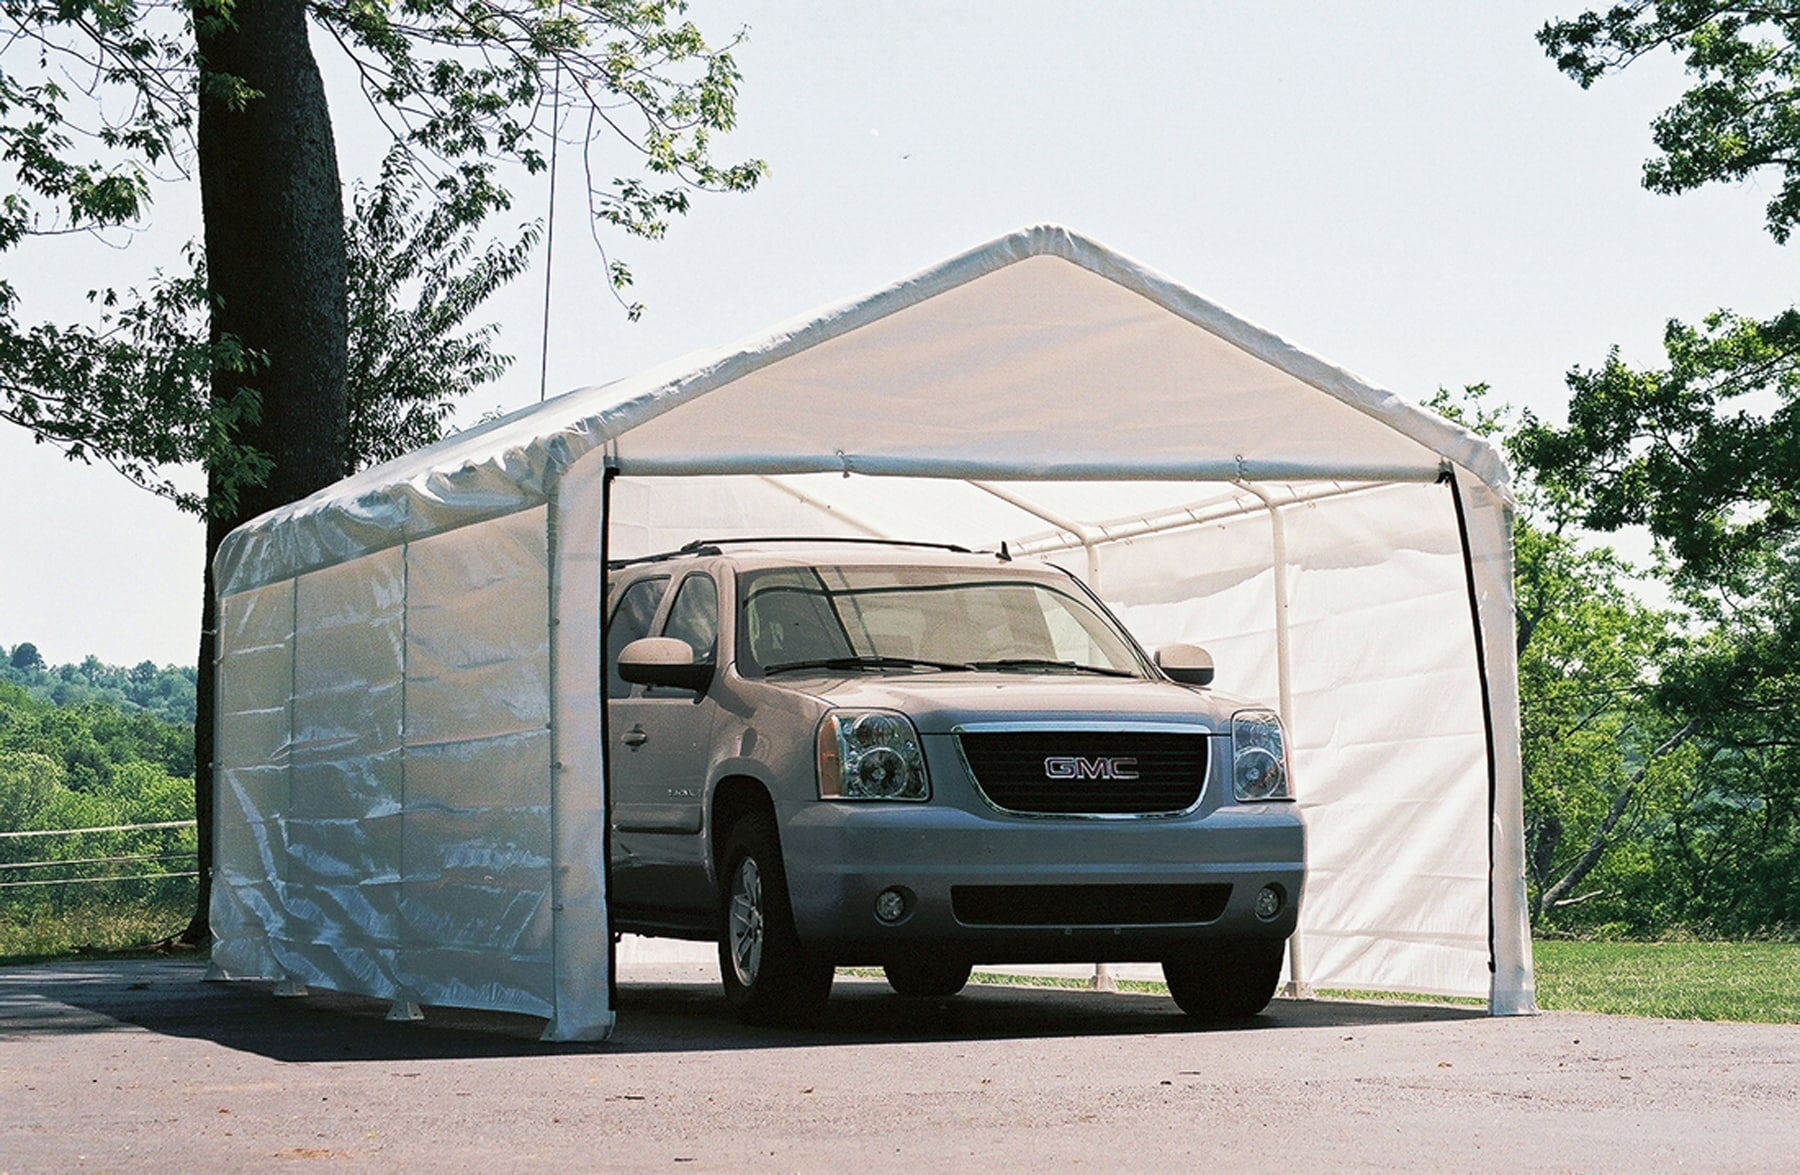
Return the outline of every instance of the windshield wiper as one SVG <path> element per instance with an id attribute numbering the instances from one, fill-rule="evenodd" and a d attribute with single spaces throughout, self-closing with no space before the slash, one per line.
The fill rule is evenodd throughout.
<path id="1" fill-rule="evenodd" d="M 972 667 L 977 669 L 1004 671 L 1070 671 L 1120 677 L 1138 677 L 1133 671 L 1044 658 L 1005 658 L 973 662 Z"/>
<path id="2" fill-rule="evenodd" d="M 857 670 L 862 669 L 878 670 L 889 668 L 927 668 L 950 671 L 965 671 L 974 667 L 967 664 L 888 655 L 847 656 L 794 661 L 765 666 L 762 673 L 769 675 L 783 672 L 811 669 Z"/>

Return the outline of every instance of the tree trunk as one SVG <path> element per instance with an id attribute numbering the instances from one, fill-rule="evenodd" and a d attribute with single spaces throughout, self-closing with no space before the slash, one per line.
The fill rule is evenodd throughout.
<path id="1" fill-rule="evenodd" d="M 1681 746 L 1698 728 L 1698 720 L 1691 719 L 1652 751 L 1616 794 L 1605 817 L 1594 833 L 1585 852 L 1559 881 L 1540 892 L 1536 914 L 1542 915 L 1562 905 L 1574 904 L 1566 896 L 1587 877 L 1600 862 L 1612 842 L 1612 835 L 1651 767 L 1661 758 Z"/>
<path id="2" fill-rule="evenodd" d="M 242 428 L 238 438 L 271 458 L 274 466 L 261 485 L 240 487 L 234 509 L 221 514 L 216 506 L 226 470 L 209 469 L 209 495 L 215 506 L 207 525 L 205 591 L 197 683 L 196 788 L 201 863 L 199 905 L 183 939 L 197 944 L 207 942 L 212 850 L 216 622 L 212 560 L 224 536 L 239 524 L 327 485 L 345 474 L 347 338 L 346 265 L 341 187 L 324 87 L 307 38 L 306 7 L 300 0 L 199 0 L 194 21 L 201 66 L 198 153 L 207 270 L 212 294 L 212 337 L 232 336 L 260 358 L 250 371 L 215 371 L 212 388 L 215 401 L 232 398 L 245 386 L 260 393 L 261 419 Z M 230 79 L 252 92 L 235 99 Z"/>

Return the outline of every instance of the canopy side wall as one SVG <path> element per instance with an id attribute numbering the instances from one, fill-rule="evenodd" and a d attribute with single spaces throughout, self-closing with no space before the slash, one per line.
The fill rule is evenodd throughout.
<path id="1" fill-rule="evenodd" d="M 1464 551 L 1451 486 L 1441 482 L 1347 489 L 1333 497 L 1281 506 L 1287 527 L 1297 789 L 1309 817 L 1311 866 L 1301 928 L 1307 947 L 1304 980 L 1317 985 L 1493 997 L 1492 951 L 1502 953 L 1501 972 L 1529 978 L 1529 939 L 1490 944 L 1490 926 L 1524 927 L 1523 890 L 1496 881 L 1489 859 L 1504 860 L 1506 827 L 1517 828 L 1517 804 L 1490 821 L 1489 755 Z M 620 478 L 610 525 L 630 553 L 671 549 L 695 538 L 761 533 L 922 534 L 985 546 L 1032 533 L 1043 520 L 997 501 L 993 493 L 953 482 L 833 477 L 807 480 L 784 495 L 764 478 Z M 1147 646 L 1190 640 L 1214 652 L 1220 691 L 1272 704 L 1278 696 L 1272 532 L 1266 510 L 1249 507 L 1202 524 L 1096 543 L 1098 592 Z M 1495 669 L 1510 673 L 1510 579 L 1492 574 L 1509 566 L 1510 531 L 1476 511 L 1471 543 L 1493 600 L 1481 620 Z M 1496 795 L 1517 794 L 1516 719 L 1513 740 L 1496 745 Z M 1499 681 L 1489 692 L 1501 726 L 1516 709 L 1516 688 Z M 921 512 L 913 529 L 893 525 L 897 504 L 913 499 Z M 1085 578 L 1087 555 L 1071 538 L 1062 563 Z M 996 489 L 1023 501 L 1046 487 L 1017 483 Z M 1504 511 L 1504 500 L 1489 493 L 1487 507 Z M 1495 1011 L 1518 1010 L 1498 998 Z"/>
<path id="2" fill-rule="evenodd" d="M 1291 978 L 1312 985 L 1464 996 L 1489 994 L 1487 760 L 1462 555 L 1449 493 L 1440 485 L 1405 485 L 1281 508 L 1286 533 L 1292 749 L 1297 797 L 1308 817 L 1308 877 L 1301 924 L 1303 972 Z M 1102 594 L 1147 645 L 1194 642 L 1214 652 L 1219 691 L 1273 706 L 1281 694 L 1270 517 L 1258 510 L 1226 521 L 1099 547 Z"/>
<path id="3" fill-rule="evenodd" d="M 554 948 L 559 922 L 598 910 L 604 928 L 603 895 L 583 876 L 557 876 L 556 854 L 595 839 L 597 799 L 572 793 L 572 811 L 560 813 L 552 781 L 551 510 L 540 507 L 388 549 L 221 600 L 218 859 L 214 902 L 219 970 L 225 974 L 272 974 L 308 985 L 424 1004 L 486 1008 L 547 1017 L 559 1038 L 592 1037 L 611 1027 L 608 985 L 574 958 L 576 982 L 563 982 Z M 598 653 L 570 650 L 572 672 L 591 672 Z M 587 543 L 588 580 L 597 580 L 597 540 Z M 573 900 L 574 912 L 556 910 L 553 885 Z M 604 952 L 607 935 L 587 935 L 588 953 Z M 562 990 L 579 992 L 559 1010 Z"/>

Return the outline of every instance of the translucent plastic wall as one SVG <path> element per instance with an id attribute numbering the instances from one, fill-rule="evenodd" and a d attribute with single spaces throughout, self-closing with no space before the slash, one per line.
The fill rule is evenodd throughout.
<path id="1" fill-rule="evenodd" d="M 982 488 L 950 480 L 696 476 L 617 480 L 604 518 L 602 454 L 593 452 L 558 482 L 553 504 L 398 546 L 222 599 L 215 961 L 226 974 L 275 976 L 378 996 L 546 1015 L 549 1037 L 587 1040 L 610 1031 L 598 653 L 601 534 L 617 556 L 670 549 L 695 538 L 769 533 L 886 535 L 1044 548 L 1044 522 L 1006 499 L 1048 498 L 1069 512 L 1082 487 L 1019 482 Z M 1494 1011 L 1531 1010 L 1531 976 L 1518 830 L 1516 691 L 1505 502 L 1475 483 L 1463 518 L 1449 483 L 1350 487 L 1268 487 L 1275 514 L 1253 502 L 1234 512 L 1231 487 L 1150 487 L 1154 517 L 1185 493 L 1204 494 L 1203 521 L 1057 550 L 1052 557 L 1093 583 L 1145 645 L 1199 642 L 1215 655 L 1219 690 L 1288 709 L 1299 796 L 1309 816 L 1309 881 L 1292 974 L 1304 984 L 1492 996 Z M 1093 518 L 1113 518 L 1131 483 L 1096 485 Z M 1483 613 L 1482 662 L 1471 608 L 1472 585 Z M 1474 564 L 1464 559 L 1463 525 L 1473 528 Z"/>
<path id="2" fill-rule="evenodd" d="M 1490 835 L 1501 839 L 1518 818 L 1490 808 L 1489 751 L 1470 585 L 1454 495 L 1448 482 L 1362 487 L 1272 486 L 1286 563 L 1276 574 L 1276 520 L 1254 499 L 1231 517 L 1096 544 L 1095 587 L 1146 647 L 1188 641 L 1206 646 L 1218 664 L 1217 690 L 1273 705 L 1283 696 L 1277 624 L 1282 590 L 1286 596 L 1288 700 L 1298 794 L 1309 819 L 1309 877 L 1296 958 L 1301 983 L 1493 998 L 1497 1012 L 1530 1006 L 1529 952 L 1523 937 L 1522 863 L 1490 865 Z M 695 538 L 739 533 L 872 534 L 955 540 L 986 547 L 1011 536 L 1017 549 L 1041 548 L 1042 523 L 958 482 L 899 479 L 621 478 L 613 492 L 615 550 L 663 551 Z M 1505 507 L 1487 494 L 1477 571 L 1488 596 L 1489 676 L 1501 720 L 1515 714 Z M 1498 983 L 1490 968 L 1490 903 L 1513 926 L 1515 968 Z M 1068 508 L 1070 487 L 1010 482 L 1004 492 Z M 1050 558 L 1088 578 L 1088 551 L 1067 541 Z M 1495 755 L 1516 755 L 1516 721 L 1500 731 Z M 1183 493 L 1219 497 L 1219 487 L 1191 484 Z M 1097 497 L 1130 489 L 1124 484 L 1097 487 Z"/>
<path id="3" fill-rule="evenodd" d="M 214 961 L 225 974 L 274 976 L 367 995 L 554 1016 L 555 998 L 552 904 L 551 674 L 547 511 L 539 508 L 406 544 L 222 599 Z"/>
<path id="4" fill-rule="evenodd" d="M 1489 993 L 1489 797 L 1487 748 L 1466 570 L 1452 497 L 1445 485 L 1398 485 L 1281 508 L 1287 563 L 1289 693 L 1297 794 L 1308 818 L 1308 879 L 1300 932 L 1300 980 L 1329 986 L 1466 995 Z M 1207 646 L 1217 665 L 1216 689 L 1273 703 L 1280 697 L 1272 521 L 1259 510 L 1222 523 L 1102 548 L 1102 592 L 1140 639 L 1152 646 L 1184 640 Z"/>

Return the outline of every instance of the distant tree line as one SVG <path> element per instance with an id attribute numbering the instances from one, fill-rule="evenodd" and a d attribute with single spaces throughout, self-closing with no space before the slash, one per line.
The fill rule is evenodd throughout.
<path id="1" fill-rule="evenodd" d="M 88 703 L 106 703 L 128 713 L 141 711 L 163 722 L 192 726 L 196 712 L 196 669 L 191 666 L 158 666 L 146 659 L 130 667 L 106 665 L 90 654 L 79 663 L 47 667 L 36 645 L 23 641 L 9 649 L 0 645 L 0 681 L 20 686 L 34 698 L 62 707 L 78 706 Z M 191 764 L 185 774 L 192 776 Z"/>
<path id="2" fill-rule="evenodd" d="M 62 705 L 12 681 L 0 681 L 0 832 L 13 833 L 167 823 L 194 820 L 192 725 L 170 721 L 136 705 L 89 699 Z M 158 900 L 169 904 L 173 917 L 192 902 L 193 878 L 158 879 L 150 875 L 194 872 L 197 835 L 192 827 L 91 832 L 76 836 L 0 837 L 0 918 L 23 917 L 46 906 L 62 909 L 102 902 Z M 17 669 L 7 657 L 6 675 L 39 675 L 62 686 L 62 677 L 41 667 Z M 99 885 L 88 881 L 102 878 L 131 878 Z M 98 691 L 112 687 L 85 684 L 82 689 Z"/>

